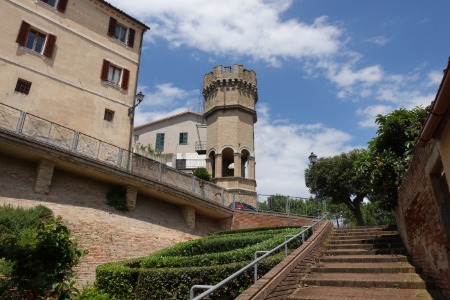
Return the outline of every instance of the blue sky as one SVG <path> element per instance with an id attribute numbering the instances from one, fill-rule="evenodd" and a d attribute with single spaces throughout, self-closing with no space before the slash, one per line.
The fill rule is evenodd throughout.
<path id="1" fill-rule="evenodd" d="M 304 170 L 307 166 L 309 152 L 315 152 L 319 157 L 336 155 L 354 148 L 363 147 L 377 134 L 374 119 L 377 114 L 385 114 L 400 107 L 409 109 L 418 105 L 428 106 L 435 97 L 449 54 L 450 41 L 446 24 L 450 10 L 450 1 L 444 0 L 380 0 L 376 1 L 352 0 L 223 0 L 109 0 L 112 4 L 152 27 L 146 34 L 142 55 L 139 87 L 146 95 L 144 102 L 138 107 L 136 118 L 137 125 L 189 109 L 198 112 L 203 100 L 201 94 L 203 76 L 216 65 L 231 66 L 236 63 L 256 72 L 258 81 L 259 101 L 257 105 L 258 121 L 255 126 L 255 139 L 257 191 L 262 194 L 283 194 L 306 197 L 310 194 L 304 184 Z"/>

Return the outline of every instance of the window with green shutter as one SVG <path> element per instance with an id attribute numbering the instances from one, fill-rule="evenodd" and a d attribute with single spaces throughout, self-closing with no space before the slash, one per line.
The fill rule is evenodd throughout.
<path id="1" fill-rule="evenodd" d="M 165 134 L 163 133 L 157 133 L 155 146 L 155 150 L 159 152 L 163 152 L 164 148 L 164 142 Z"/>
<path id="2" fill-rule="evenodd" d="M 187 144 L 188 142 L 188 134 L 187 132 L 183 132 L 179 134 L 179 144 Z"/>

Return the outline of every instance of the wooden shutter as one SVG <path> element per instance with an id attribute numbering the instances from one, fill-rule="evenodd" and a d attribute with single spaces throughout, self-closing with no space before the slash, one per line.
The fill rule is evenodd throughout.
<path id="1" fill-rule="evenodd" d="M 128 70 L 124 68 L 122 71 L 123 72 L 122 76 L 121 87 L 125 90 L 129 89 L 128 88 L 129 78 L 129 74 L 130 74 L 129 70 Z"/>
<path id="2" fill-rule="evenodd" d="M 110 18 L 108 29 L 108 36 L 114 37 L 115 35 L 115 29 L 117 22 L 117 20 L 111 17 Z"/>
<path id="3" fill-rule="evenodd" d="M 108 76 L 110 64 L 110 62 L 104 59 L 103 62 L 101 73 L 101 80 L 106 81 L 108 80 Z"/>
<path id="4" fill-rule="evenodd" d="M 46 41 L 45 48 L 43 53 L 45 57 L 51 58 L 53 54 L 56 42 L 56 36 L 49 34 Z"/>
<path id="5" fill-rule="evenodd" d="M 66 11 L 68 0 L 59 0 L 58 4 L 57 5 L 57 10 L 62 13 L 64 13 Z"/>
<path id="6" fill-rule="evenodd" d="M 22 21 L 19 31 L 17 36 L 16 41 L 20 46 L 25 46 L 29 31 L 30 31 L 31 25 L 24 21 Z"/>
<path id="7" fill-rule="evenodd" d="M 129 47 L 133 48 L 134 46 L 135 34 L 135 30 L 131 28 L 129 28 L 128 45 Z"/>

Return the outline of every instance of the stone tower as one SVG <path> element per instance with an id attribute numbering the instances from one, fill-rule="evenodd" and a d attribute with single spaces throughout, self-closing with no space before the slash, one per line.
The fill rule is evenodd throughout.
<path id="1" fill-rule="evenodd" d="M 242 65 L 234 64 L 232 70 L 230 66 L 222 69 L 222 65 L 217 66 L 209 73 L 204 76 L 203 85 L 203 94 L 205 102 L 205 111 L 204 115 L 207 125 L 207 168 L 212 177 L 212 181 L 230 191 L 238 194 L 239 200 L 255 205 L 256 197 L 255 165 L 254 150 L 254 125 L 257 120 L 255 105 L 258 99 L 256 75 L 254 71 L 243 69 Z"/>

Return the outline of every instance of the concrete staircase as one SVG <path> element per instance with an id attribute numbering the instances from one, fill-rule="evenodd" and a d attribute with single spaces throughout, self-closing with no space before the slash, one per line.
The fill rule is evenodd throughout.
<path id="1" fill-rule="evenodd" d="M 316 264 L 310 268 L 310 274 L 302 280 L 301 284 L 288 299 L 292 300 L 309 299 L 314 300 L 331 299 L 335 300 L 352 299 L 445 299 L 435 287 L 434 282 L 420 275 L 414 266 L 409 263 L 406 250 L 396 230 L 388 227 L 361 227 L 354 229 L 334 229 L 328 241 L 327 249 Z"/>

